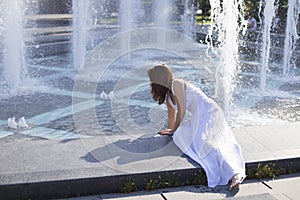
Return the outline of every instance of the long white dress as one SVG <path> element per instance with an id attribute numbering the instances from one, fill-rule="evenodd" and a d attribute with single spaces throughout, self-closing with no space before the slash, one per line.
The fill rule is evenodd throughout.
<path id="1" fill-rule="evenodd" d="M 185 95 L 186 97 L 186 109 L 191 113 L 191 117 L 188 123 L 183 124 L 173 133 L 173 141 L 182 151 L 184 153 L 196 162 L 199 163 L 206 173 L 209 187 L 214 187 L 218 185 L 226 185 L 235 174 L 239 173 L 243 176 L 245 176 L 245 163 L 242 156 L 242 151 L 224 117 L 222 109 L 211 99 L 206 96 L 201 90 L 192 84 L 186 83 Z M 168 101 L 177 111 L 177 106 L 173 104 L 169 97 Z M 174 94 L 173 85 L 172 86 L 173 95 Z"/>

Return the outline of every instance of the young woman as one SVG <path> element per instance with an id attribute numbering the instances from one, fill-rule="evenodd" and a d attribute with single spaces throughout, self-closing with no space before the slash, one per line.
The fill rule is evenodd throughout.
<path id="1" fill-rule="evenodd" d="M 226 185 L 230 181 L 229 191 L 235 189 L 245 179 L 245 164 L 242 155 L 241 149 L 229 127 L 225 120 L 223 112 L 219 106 L 211 99 L 206 96 L 201 90 L 185 80 L 174 78 L 172 71 L 166 65 L 162 64 L 153 67 L 148 70 L 148 74 L 151 84 L 151 93 L 154 100 L 161 104 L 166 103 L 168 111 L 168 129 L 162 130 L 159 133 L 163 135 L 172 135 L 175 144 L 187 155 L 202 166 L 206 173 L 209 187 L 214 187 L 218 185 Z M 187 110 L 191 113 L 191 117 L 188 123 L 181 124 Z"/>

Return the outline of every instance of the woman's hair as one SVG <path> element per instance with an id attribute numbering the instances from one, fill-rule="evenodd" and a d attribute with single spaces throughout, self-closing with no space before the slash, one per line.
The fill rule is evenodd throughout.
<path id="1" fill-rule="evenodd" d="M 171 91 L 172 93 L 171 88 L 172 82 L 174 78 L 171 69 L 164 64 L 160 64 L 162 65 L 157 65 L 153 67 L 148 70 L 148 75 L 150 79 L 151 85 L 151 93 L 154 100 L 158 102 L 158 104 L 161 104 L 165 102 L 165 97 L 166 99 L 167 92 Z"/>

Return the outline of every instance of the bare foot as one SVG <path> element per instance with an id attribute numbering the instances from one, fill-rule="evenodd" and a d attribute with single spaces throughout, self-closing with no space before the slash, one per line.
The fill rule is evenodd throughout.
<path id="1" fill-rule="evenodd" d="M 172 136 L 173 134 L 173 133 L 172 129 L 164 129 L 166 130 L 162 130 L 157 133 L 161 135 L 165 135 Z"/>
<path id="2" fill-rule="evenodd" d="M 230 183 L 229 191 L 231 191 L 238 187 L 239 187 L 239 186 L 243 181 L 245 178 L 245 176 L 242 176 L 242 175 L 238 173 L 239 174 L 234 175 L 231 180 L 231 185 Z"/>

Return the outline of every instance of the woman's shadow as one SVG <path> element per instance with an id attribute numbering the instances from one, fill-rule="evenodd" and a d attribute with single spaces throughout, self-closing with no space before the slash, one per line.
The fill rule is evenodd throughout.
<path id="1" fill-rule="evenodd" d="M 196 167 L 199 167 L 199 165 L 184 155 L 182 151 L 173 143 L 172 137 L 168 136 L 161 136 L 157 135 L 157 136 L 144 137 L 140 137 L 134 140 L 128 139 L 122 139 L 98 148 L 94 149 L 81 158 L 88 162 L 94 163 L 103 162 L 107 160 L 117 158 L 116 161 L 118 165 L 121 165 L 139 161 L 153 159 L 161 157 L 175 158 L 175 159 L 179 157 L 187 159 L 188 161 Z"/>
<path id="2" fill-rule="evenodd" d="M 149 160 L 162 157 L 166 157 L 163 162 L 175 161 L 179 158 L 183 159 L 183 162 L 187 162 L 191 164 L 196 168 L 201 168 L 199 164 L 195 162 L 185 155 L 173 142 L 172 137 L 168 136 L 154 136 L 150 137 L 140 137 L 134 140 L 127 139 L 123 139 L 113 142 L 101 147 L 94 149 L 81 158 L 88 162 L 93 163 L 100 163 L 108 160 L 112 160 L 116 159 L 116 165 L 125 165 L 131 163 Z M 227 197 L 233 197 L 239 192 L 237 190 L 230 192 L 228 190 L 228 186 L 218 186 L 214 188 L 203 187 L 204 191 L 197 189 L 196 193 L 219 193 L 224 195 Z M 162 160 L 157 161 L 162 163 Z M 160 164 L 163 165 L 163 163 Z"/>

